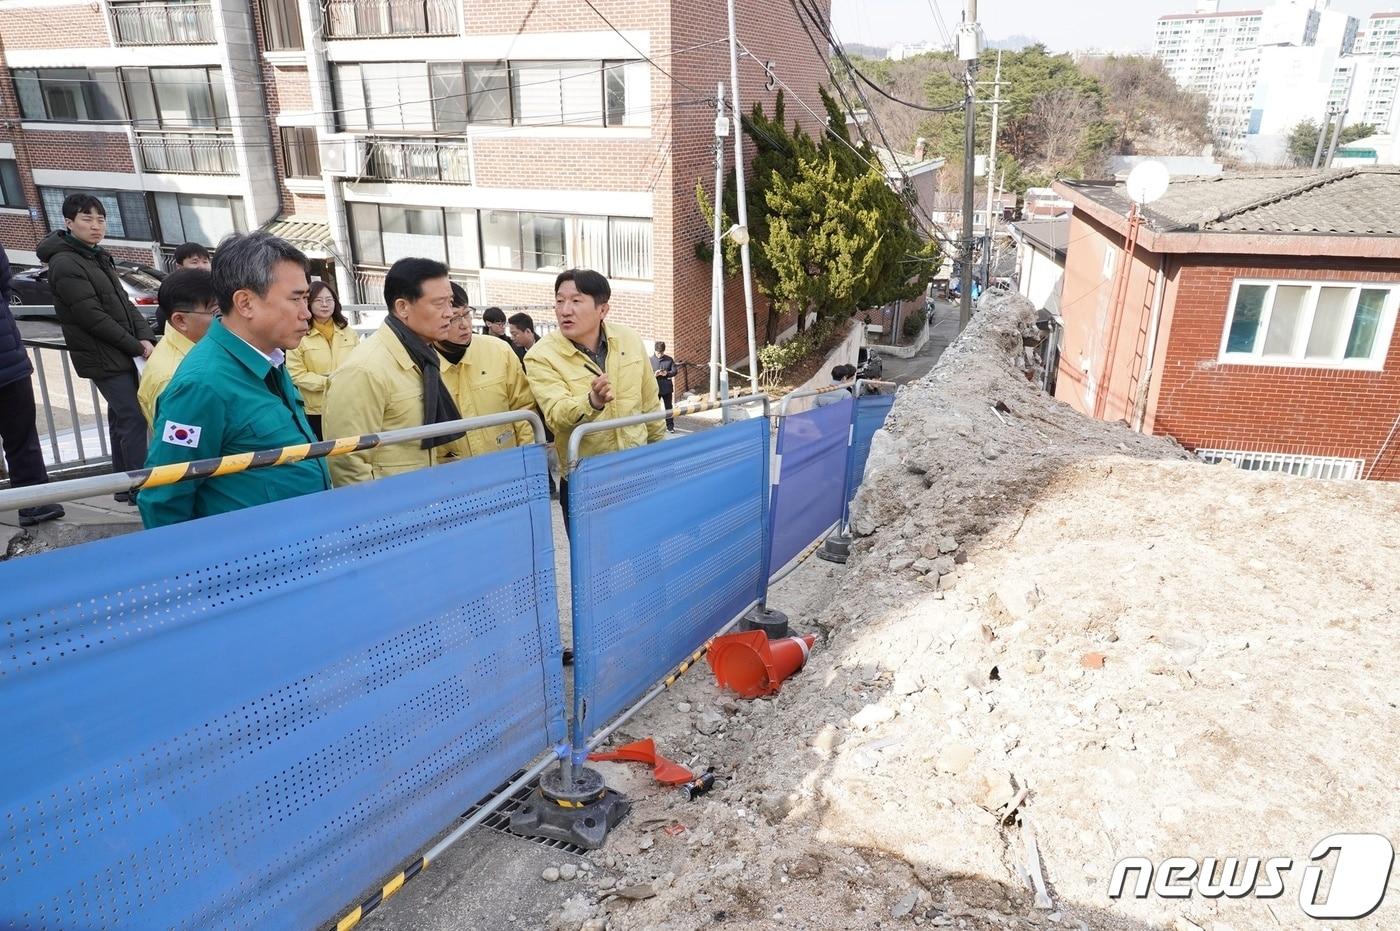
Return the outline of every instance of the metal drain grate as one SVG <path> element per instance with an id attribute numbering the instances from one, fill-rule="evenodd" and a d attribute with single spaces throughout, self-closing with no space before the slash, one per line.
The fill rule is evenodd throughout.
<path id="1" fill-rule="evenodd" d="M 529 841 L 551 849 L 575 855 L 583 855 L 589 852 L 586 849 L 563 841 L 539 837 L 526 837 L 509 831 L 510 816 L 525 804 L 538 786 L 538 777 L 519 789 L 481 822 L 481 825 L 516 838 Z M 485 798 L 475 804 L 464 813 L 463 818 L 471 817 L 490 801 L 498 796 L 513 782 L 524 774 L 524 770 L 520 770 L 504 782 Z"/>

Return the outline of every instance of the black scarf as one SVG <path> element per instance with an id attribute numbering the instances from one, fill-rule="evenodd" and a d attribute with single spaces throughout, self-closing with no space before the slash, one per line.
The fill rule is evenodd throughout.
<path id="1" fill-rule="evenodd" d="M 441 378 L 440 361 L 437 351 L 414 332 L 391 312 L 386 322 L 420 370 L 423 383 L 424 410 L 423 421 L 424 425 L 444 423 L 460 419 L 460 412 Z M 451 434 L 427 438 L 421 441 L 421 449 L 428 450 L 451 443 L 465 436 L 464 431 Z"/>

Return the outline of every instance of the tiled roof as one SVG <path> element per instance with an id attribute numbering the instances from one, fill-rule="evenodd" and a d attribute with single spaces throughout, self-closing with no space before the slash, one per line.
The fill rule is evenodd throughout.
<path id="1" fill-rule="evenodd" d="M 1323 234 L 1386 237 L 1400 236 L 1400 166 L 1325 170 L 1284 170 L 1226 173 L 1216 177 L 1173 179 L 1165 195 L 1142 210 L 1146 224 L 1158 232 L 1194 231 L 1263 234 Z M 1132 206 L 1123 182 L 1065 182 L 1075 193 L 1125 216 Z"/>

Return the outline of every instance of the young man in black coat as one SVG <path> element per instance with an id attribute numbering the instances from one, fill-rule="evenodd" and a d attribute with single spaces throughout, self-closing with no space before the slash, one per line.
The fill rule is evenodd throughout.
<path id="1" fill-rule="evenodd" d="M 18 326 L 9 308 L 11 295 L 11 270 L 5 251 L 0 247 L 0 435 L 9 472 L 10 488 L 45 484 L 48 480 L 36 424 L 36 409 L 31 381 L 32 366 L 21 342 Z M 21 526 L 29 526 L 64 516 L 65 512 L 60 504 L 19 509 Z"/>
<path id="2" fill-rule="evenodd" d="M 36 249 L 38 257 L 49 265 L 49 280 L 56 312 L 77 374 L 92 381 L 107 402 L 114 472 L 142 469 L 147 453 L 147 425 L 137 398 L 139 375 L 137 360 L 148 358 L 153 349 L 154 333 L 145 319 L 132 305 L 117 274 L 113 258 L 99 246 L 106 229 L 105 209 L 98 199 L 88 194 L 69 194 L 62 207 L 66 229 L 46 237 Z M 116 495 L 118 500 L 129 500 L 125 493 Z"/>

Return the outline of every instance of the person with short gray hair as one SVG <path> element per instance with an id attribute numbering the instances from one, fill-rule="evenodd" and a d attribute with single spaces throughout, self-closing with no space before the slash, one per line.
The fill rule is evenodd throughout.
<path id="1" fill-rule="evenodd" d="M 221 315 L 189 353 L 158 400 L 152 424 L 153 435 L 146 465 L 151 467 L 317 442 L 299 393 L 285 369 L 285 352 L 296 347 L 310 327 L 308 263 L 304 255 L 288 242 L 262 231 L 227 237 L 216 250 L 210 274 Z M 330 489 L 329 470 L 321 458 L 143 490 L 137 499 L 146 527 L 161 526 Z"/>

